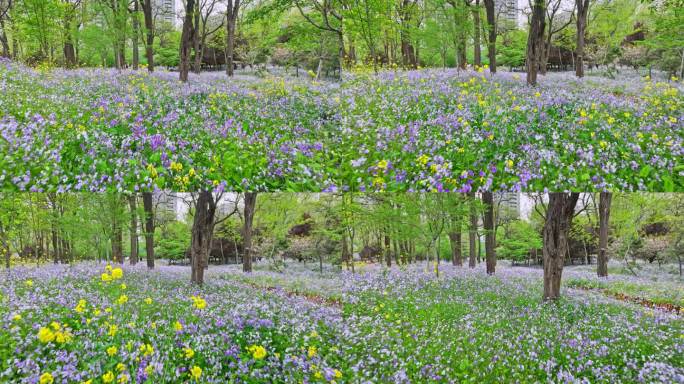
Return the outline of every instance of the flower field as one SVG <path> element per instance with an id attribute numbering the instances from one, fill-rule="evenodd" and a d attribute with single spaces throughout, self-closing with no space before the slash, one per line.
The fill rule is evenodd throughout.
<path id="1" fill-rule="evenodd" d="M 494 382 L 504 377 L 511 382 L 684 383 L 684 321 L 681 314 L 650 309 L 581 290 L 567 289 L 565 298 L 554 304 L 541 304 L 541 270 L 500 267 L 496 277 L 487 277 L 481 268 L 471 270 L 440 266 L 440 278 L 418 266 L 389 270 L 370 268 L 356 276 L 345 273 L 324 277 L 338 284 L 318 289 L 318 294 L 340 298 L 341 302 L 327 302 L 292 293 L 300 287 L 316 286 L 317 272 L 256 272 L 240 282 L 233 267 L 211 267 L 204 287 L 188 286 L 186 267 L 162 267 L 152 271 L 136 267 L 114 268 L 99 264 L 79 264 L 71 267 L 53 266 L 13 269 L 0 282 L 0 381 L 15 383 L 161 383 L 182 382 L 221 383 L 409 383 Z"/>
<path id="2" fill-rule="evenodd" d="M 656 82 L 625 76 L 620 81 L 601 78 L 575 79 L 567 75 L 548 75 L 538 88 L 527 87 L 517 74 L 504 73 L 492 75 L 485 71 L 429 70 L 352 76 L 342 83 L 318 83 L 305 80 L 272 78 L 229 81 L 219 74 L 202 74 L 181 85 L 172 73 L 141 73 L 98 69 L 37 71 L 6 61 L 0 61 L 0 188 L 31 191 L 81 191 L 169 189 L 179 191 L 203 189 L 318 191 L 389 191 L 552 190 L 614 190 L 684 191 L 684 100 L 681 83 Z"/>

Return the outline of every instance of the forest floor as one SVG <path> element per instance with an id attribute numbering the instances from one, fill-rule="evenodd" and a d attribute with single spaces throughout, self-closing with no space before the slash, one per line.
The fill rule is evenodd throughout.
<path id="1" fill-rule="evenodd" d="M 684 315 L 615 299 L 609 292 L 622 290 L 627 296 L 639 291 L 640 296 L 681 305 L 684 284 L 670 269 L 640 268 L 637 277 L 619 274 L 619 266 L 611 264 L 611 278 L 598 279 L 590 266 L 568 267 L 564 274 L 564 298 L 553 305 L 541 302 L 541 270 L 511 266 L 501 260 L 495 276 L 487 276 L 483 268 L 456 268 L 446 263 L 439 266 L 439 277 L 424 263 L 388 269 L 377 265 L 360 265 L 354 274 L 327 266 L 319 273 L 317 264 L 289 263 L 279 272 L 260 262 L 252 274 L 243 274 L 238 265 L 209 267 L 204 287 L 190 286 L 188 267 L 159 266 L 152 272 L 142 266 L 105 269 L 105 264 L 82 263 L 71 267 L 50 265 L 1 272 L 0 289 L 0 382 L 40 382 L 40 376 L 49 373 L 57 383 L 78 382 L 105 383 L 109 380 L 164 383 L 184 381 L 266 383 L 270 382 L 403 383 L 494 382 L 504 377 L 513 382 L 578 382 L 684 382 Z"/>

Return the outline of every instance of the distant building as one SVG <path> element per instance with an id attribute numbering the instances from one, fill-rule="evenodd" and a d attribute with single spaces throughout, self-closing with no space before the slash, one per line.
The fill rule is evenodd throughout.
<path id="1" fill-rule="evenodd" d="M 495 205 L 499 208 L 497 213 L 498 217 L 506 221 L 520 219 L 521 217 L 521 197 L 520 193 L 516 192 L 503 192 L 499 193 L 494 193 L 494 199 Z"/>
<path id="2" fill-rule="evenodd" d="M 161 21 L 176 25 L 176 0 L 154 0 L 153 5 L 153 13 L 157 22 Z"/>
<path id="3" fill-rule="evenodd" d="M 520 23 L 519 17 L 521 16 L 521 10 L 518 5 L 518 0 L 495 0 L 495 6 L 497 17 L 498 22 L 497 24 L 500 29 L 512 29 L 518 27 Z"/>

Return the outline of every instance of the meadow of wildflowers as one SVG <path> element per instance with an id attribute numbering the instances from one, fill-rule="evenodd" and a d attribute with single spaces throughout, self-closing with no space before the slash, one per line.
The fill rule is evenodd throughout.
<path id="1" fill-rule="evenodd" d="M 486 275 L 482 267 L 472 270 L 441 266 L 438 278 L 431 268 L 416 266 L 395 269 L 371 268 L 356 274 L 326 272 L 325 279 L 337 283 L 317 290 L 320 295 L 338 297 L 340 302 L 326 303 L 293 293 L 292 287 L 314 285 L 321 279 L 317 272 L 256 272 L 249 276 L 253 284 L 235 278 L 235 267 L 210 267 L 205 286 L 187 286 L 187 268 L 162 266 L 152 271 L 134 267 L 81 264 L 14 269 L 4 273 L 0 288 L 0 382 L 23 383 L 230 383 L 446 383 L 523 382 L 598 383 L 684 383 L 684 321 L 679 313 L 655 310 L 580 290 L 566 289 L 565 297 L 557 303 L 544 305 L 540 299 L 541 270 L 501 267 L 495 277 Z M 574 278 L 588 277 L 589 272 L 576 271 Z"/>
<path id="2" fill-rule="evenodd" d="M 452 70 L 425 70 L 352 76 L 340 83 L 320 83 L 304 80 L 276 78 L 229 80 L 220 75 L 202 74 L 181 85 L 172 73 L 147 73 L 92 69 L 37 71 L 3 60 L 0 65 L 0 188 L 30 191 L 81 191 L 169 189 L 178 191 L 205 188 L 244 190 L 334 191 L 339 190 L 447 191 L 492 190 L 614 190 L 684 191 L 684 99 L 680 82 L 658 82 L 625 76 L 620 80 L 589 78 L 578 80 L 568 75 L 547 75 L 538 88 L 527 87 L 517 74 Z"/>

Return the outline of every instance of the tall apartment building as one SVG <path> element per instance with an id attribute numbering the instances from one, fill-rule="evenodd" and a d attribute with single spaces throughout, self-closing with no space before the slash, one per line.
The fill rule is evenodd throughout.
<path id="1" fill-rule="evenodd" d="M 499 28 L 505 28 L 507 29 L 519 27 L 521 23 L 520 17 L 525 15 L 522 15 L 521 9 L 518 4 L 518 0 L 495 0 L 495 6 L 497 17 L 498 22 L 497 24 Z"/>
<path id="2" fill-rule="evenodd" d="M 170 23 L 175 25 L 177 21 L 176 16 L 176 0 L 154 0 L 153 5 L 153 13 L 157 22 L 163 21 L 164 22 Z"/>

